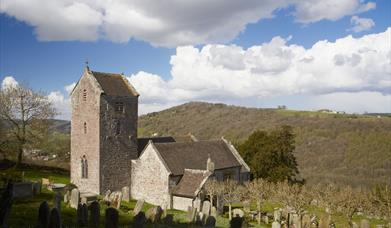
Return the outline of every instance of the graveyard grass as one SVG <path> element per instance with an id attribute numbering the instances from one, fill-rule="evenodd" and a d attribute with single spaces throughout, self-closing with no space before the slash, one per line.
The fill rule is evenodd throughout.
<path id="1" fill-rule="evenodd" d="M 44 188 L 43 189 L 41 194 L 32 198 L 20 199 L 15 199 L 12 208 L 9 223 L 10 227 L 27 227 L 36 225 L 39 205 L 42 201 L 47 201 L 51 209 L 53 206 L 54 193 Z M 9 173 L 14 173 L 14 175 L 20 175 L 23 171 L 25 179 L 33 180 L 36 181 L 42 178 L 47 178 L 56 183 L 69 183 L 69 175 L 64 173 L 55 173 L 42 169 L 30 169 L 25 167 L 21 169 L 15 169 L 13 168 L 6 171 Z M 122 202 L 119 212 L 119 222 L 120 226 L 128 226 L 132 224 L 133 218 L 132 211 L 136 204 L 136 200 L 132 200 L 129 202 Z M 166 225 L 163 221 L 153 227 L 189 227 L 186 218 L 186 212 L 175 210 L 168 210 L 167 214 L 172 214 L 174 217 L 174 224 Z M 77 225 L 77 217 L 76 210 L 63 203 L 62 204 L 61 212 L 63 225 L 74 227 Z M 337 227 L 347 227 L 347 221 L 342 214 L 337 214 L 332 217 Z M 229 222 L 227 213 L 222 216 L 218 216 L 216 224 L 216 227 L 229 227 Z M 272 212 L 274 208 L 280 206 L 279 204 L 263 203 L 263 211 Z M 318 217 L 322 217 L 325 212 L 313 206 L 307 209 L 312 213 L 316 213 Z M 104 221 L 106 205 L 101 204 L 101 212 L 100 223 L 103 228 L 104 226 Z M 369 219 L 371 226 L 378 224 L 383 224 L 386 222 L 379 220 Z M 262 224 L 258 226 L 255 221 L 250 224 L 255 227 L 271 227 L 271 224 Z M 145 203 L 143 209 L 144 212 L 154 206 L 149 204 Z M 363 217 L 357 216 L 354 217 L 354 221 L 359 224 L 359 222 Z M 239 204 L 233 204 L 234 209 L 242 206 Z M 251 205 L 251 209 L 255 210 L 256 206 L 255 204 Z"/>

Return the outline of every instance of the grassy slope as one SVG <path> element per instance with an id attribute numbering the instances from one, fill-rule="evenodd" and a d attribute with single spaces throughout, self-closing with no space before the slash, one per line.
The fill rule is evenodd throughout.
<path id="1" fill-rule="evenodd" d="M 219 104 L 194 102 L 139 117 L 139 136 L 149 136 L 155 133 L 162 135 L 183 135 L 190 132 L 200 139 L 218 138 L 222 136 L 234 142 L 238 142 L 247 138 L 256 129 L 267 129 L 286 124 L 294 126 L 296 135 L 296 155 L 301 173 L 309 183 L 326 182 L 330 181 L 345 184 L 370 186 L 375 184 L 391 182 L 388 174 L 391 173 L 391 117 L 378 118 L 374 116 L 335 114 L 313 112 L 267 109 L 246 108 Z"/>

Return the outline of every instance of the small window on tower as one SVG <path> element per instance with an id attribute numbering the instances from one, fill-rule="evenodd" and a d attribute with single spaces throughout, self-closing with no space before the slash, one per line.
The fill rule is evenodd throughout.
<path id="1" fill-rule="evenodd" d="M 88 163 L 85 155 L 83 155 L 83 157 L 81 159 L 81 177 L 84 178 L 88 178 Z"/>
<path id="2" fill-rule="evenodd" d="M 84 122 L 84 134 L 88 133 L 87 132 L 87 124 L 88 123 Z"/>
<path id="3" fill-rule="evenodd" d="M 116 124 L 116 135 L 120 135 L 121 131 L 121 126 L 120 121 L 117 121 Z"/>
<path id="4" fill-rule="evenodd" d="M 87 91 L 85 88 L 83 91 L 83 101 L 86 101 L 87 99 Z"/>
<path id="5" fill-rule="evenodd" d="M 116 112 L 123 112 L 124 110 L 124 106 L 123 102 L 116 102 L 115 104 L 115 108 Z"/>

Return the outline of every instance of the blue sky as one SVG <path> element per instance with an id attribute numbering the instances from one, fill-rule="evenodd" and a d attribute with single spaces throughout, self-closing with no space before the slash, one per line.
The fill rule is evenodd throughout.
<path id="1" fill-rule="evenodd" d="M 91 1 L 79 0 L 59 0 L 49 4 L 47 0 L 39 0 L 44 7 L 30 6 L 25 1 L 13 0 L 2 0 L 0 19 L 0 82 L 10 75 L 15 81 L 28 83 L 32 88 L 47 91 L 63 114 L 60 118 L 69 118 L 69 100 L 65 87 L 77 81 L 87 59 L 92 70 L 111 72 L 124 72 L 141 94 L 141 113 L 159 110 L 192 100 L 200 100 L 258 107 L 275 107 L 283 103 L 293 109 L 311 110 L 321 108 L 345 110 L 349 112 L 391 112 L 390 86 L 391 82 L 390 69 L 385 65 L 390 64 L 390 34 L 387 30 L 391 23 L 391 1 L 385 0 L 372 1 L 350 0 L 312 1 L 312 5 L 305 1 L 263 1 L 245 1 L 239 6 L 230 1 L 195 1 L 186 5 L 172 5 L 166 14 L 166 7 L 149 1 L 132 1 L 128 4 L 118 0 L 118 7 L 108 4 L 94 5 Z M 298 66 L 299 58 L 326 59 L 330 56 L 336 67 L 318 66 Z M 366 48 L 385 51 L 374 56 L 360 52 Z M 375 72 L 369 72 L 368 67 L 375 62 L 379 62 Z M 327 56 L 322 56 L 322 48 L 335 51 Z M 362 38 L 368 34 L 374 43 L 370 44 Z M 368 106 L 357 103 L 363 96 Z M 330 72 L 317 72 L 317 69 L 330 69 Z M 341 69 L 341 63 L 352 67 Z M 338 44 L 336 39 L 346 39 Z M 322 40 L 329 40 L 325 45 Z M 361 49 L 354 48 L 361 45 Z"/>

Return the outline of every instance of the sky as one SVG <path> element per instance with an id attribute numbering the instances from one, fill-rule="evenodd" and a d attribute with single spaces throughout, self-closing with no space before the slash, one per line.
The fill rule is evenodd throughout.
<path id="1" fill-rule="evenodd" d="M 286 105 L 289 109 L 300 110 L 329 109 L 351 113 L 378 112 L 391 112 L 391 1 L 387 0 L 226 0 L 170 0 L 164 1 L 136 0 L 0 0 L 0 82 L 2 88 L 20 83 L 27 84 L 34 89 L 45 91 L 61 114 L 56 118 L 69 119 L 71 115 L 69 93 L 82 74 L 86 60 L 93 71 L 124 73 L 140 94 L 140 114 L 157 111 L 191 101 L 216 102 L 251 107 L 268 108 Z"/>

